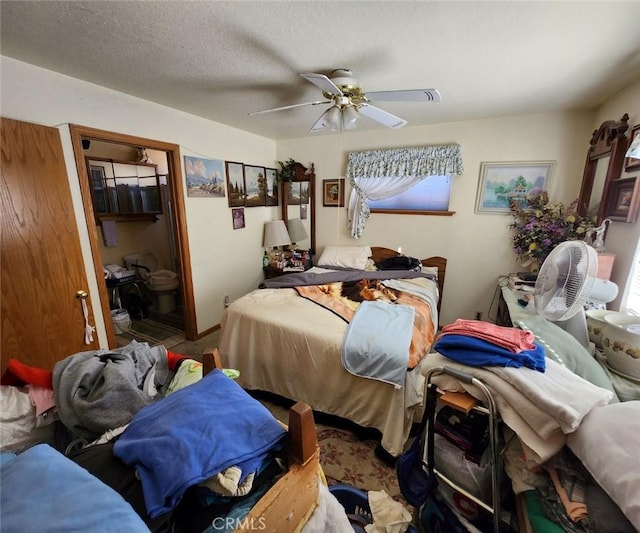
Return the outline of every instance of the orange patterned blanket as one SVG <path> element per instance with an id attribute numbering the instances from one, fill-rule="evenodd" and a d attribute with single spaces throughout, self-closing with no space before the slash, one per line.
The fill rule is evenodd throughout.
<path id="1" fill-rule="evenodd" d="M 299 295 L 324 307 L 344 319 L 346 322 L 350 322 L 362 301 L 385 301 L 391 304 L 407 305 L 414 308 L 415 314 L 412 337 L 408 357 L 407 368 L 414 368 L 427 353 L 435 337 L 435 329 L 432 319 L 430 304 L 418 297 L 407 292 L 387 287 L 379 280 L 363 280 L 351 282 L 336 282 L 319 285 L 297 286 L 295 288 Z"/>

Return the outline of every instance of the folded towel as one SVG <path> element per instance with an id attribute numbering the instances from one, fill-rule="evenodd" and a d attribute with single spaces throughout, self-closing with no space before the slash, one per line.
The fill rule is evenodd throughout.
<path id="1" fill-rule="evenodd" d="M 532 350 L 535 348 L 534 343 L 535 336 L 532 332 L 510 327 L 505 327 L 482 321 L 476 320 L 458 319 L 452 324 L 447 325 L 442 328 L 441 336 L 449 334 L 461 334 L 481 339 L 504 348 L 512 352 L 520 352 L 526 350 Z"/>
<path id="2" fill-rule="evenodd" d="M 434 350 L 449 358 L 471 366 L 495 366 L 519 368 L 524 366 L 541 372 L 545 372 L 545 352 L 541 345 L 533 343 L 534 348 L 530 350 L 525 350 L 515 353 L 497 345 L 478 338 L 456 334 L 449 334 L 440 338 L 433 347 Z"/>

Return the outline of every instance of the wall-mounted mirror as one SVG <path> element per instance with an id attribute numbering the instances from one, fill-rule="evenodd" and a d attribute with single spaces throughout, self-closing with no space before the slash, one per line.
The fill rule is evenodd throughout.
<path id="1" fill-rule="evenodd" d="M 579 198 L 578 208 L 581 215 L 592 213 L 597 214 L 597 221 L 599 225 L 605 217 L 605 213 L 610 186 L 613 181 L 620 177 L 624 160 L 624 156 L 627 146 L 628 140 L 625 134 L 628 128 L 628 116 L 625 112 L 620 121 L 611 120 L 603 122 L 601 126 L 593 132 L 587 156 Z"/>
<path id="2" fill-rule="evenodd" d="M 293 233 L 292 238 L 299 236 L 304 237 L 304 233 L 300 233 L 299 227 L 303 227 L 306 233 L 306 238 L 294 239 L 299 249 L 310 249 L 311 254 L 315 254 L 316 245 L 315 228 L 315 171 L 313 162 L 309 169 L 296 162 L 293 166 L 293 178 L 289 181 L 284 181 L 282 189 L 282 218 L 288 226 L 289 231 Z M 288 222 L 294 220 L 292 224 Z"/>
<path id="3" fill-rule="evenodd" d="M 91 188 L 91 192 L 95 214 L 98 220 L 105 218 L 143 218 L 154 217 L 162 213 L 159 180 L 157 165 L 151 163 L 131 162 L 93 157 L 85 157 Z"/>

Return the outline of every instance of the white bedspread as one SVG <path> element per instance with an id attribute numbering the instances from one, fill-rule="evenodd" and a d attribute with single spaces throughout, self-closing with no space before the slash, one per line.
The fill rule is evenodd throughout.
<path id="1" fill-rule="evenodd" d="M 402 452 L 412 423 L 419 420 L 421 415 L 424 380 L 419 366 L 407 373 L 404 388 L 398 389 L 389 384 L 354 376 L 345 370 L 341 363 L 340 348 L 348 325 L 344 320 L 311 301 L 300 297 L 294 289 L 258 289 L 234 301 L 227 309 L 221 322 L 220 353 L 224 366 L 240 370 L 239 384 L 245 388 L 266 391 L 309 404 L 314 410 L 346 418 L 362 426 L 376 428 L 382 432 L 382 447 L 396 457 Z M 438 287 L 429 280 L 425 280 L 425 286 L 432 285 L 434 296 Z"/>

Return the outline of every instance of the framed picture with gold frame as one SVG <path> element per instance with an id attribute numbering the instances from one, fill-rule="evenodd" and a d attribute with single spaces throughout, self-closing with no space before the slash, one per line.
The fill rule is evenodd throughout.
<path id="1" fill-rule="evenodd" d="M 323 182 L 323 206 L 328 207 L 344 207 L 344 197 L 345 179 L 325 179 Z"/>

